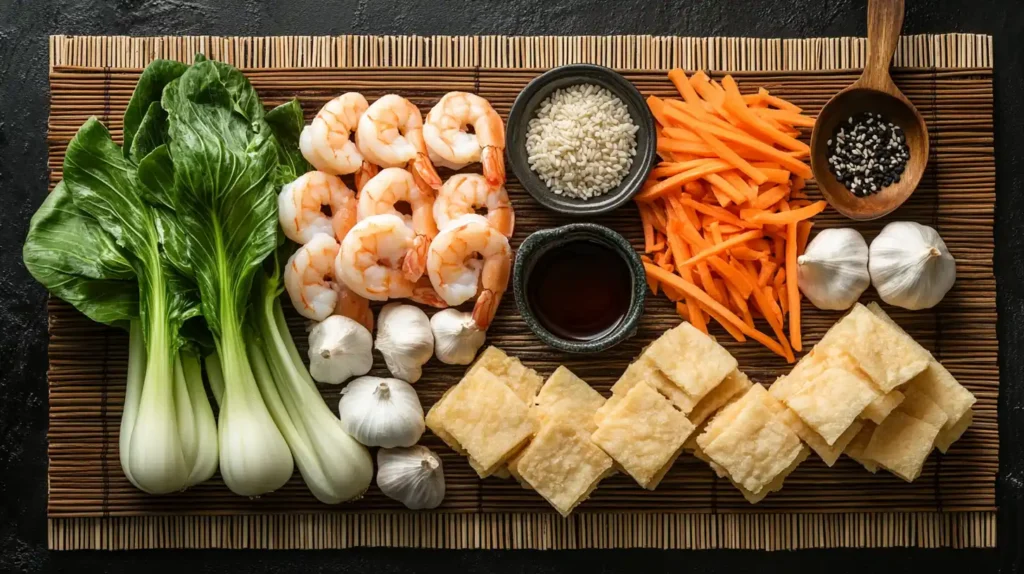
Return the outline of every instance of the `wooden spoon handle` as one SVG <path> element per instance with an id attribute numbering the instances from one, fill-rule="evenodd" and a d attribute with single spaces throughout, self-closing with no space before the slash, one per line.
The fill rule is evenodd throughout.
<path id="1" fill-rule="evenodd" d="M 868 32 L 867 61 L 860 82 L 864 86 L 892 93 L 896 89 L 889 74 L 889 68 L 902 27 L 904 16 L 904 0 L 868 0 L 867 28 Z"/>

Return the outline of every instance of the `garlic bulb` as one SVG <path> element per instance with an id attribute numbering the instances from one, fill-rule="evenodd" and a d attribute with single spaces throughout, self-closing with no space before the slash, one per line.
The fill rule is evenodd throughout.
<path id="1" fill-rule="evenodd" d="M 433 356 L 434 340 L 429 319 L 420 308 L 405 304 L 391 303 L 383 307 L 378 317 L 377 337 L 374 346 L 383 356 L 386 364 L 392 375 L 410 383 L 416 382 L 422 376 L 422 365 Z"/>
<path id="2" fill-rule="evenodd" d="M 434 314 L 429 323 L 433 333 L 435 355 L 442 362 L 447 364 L 464 365 L 472 362 L 477 352 L 485 340 L 486 332 L 478 328 L 469 312 L 461 312 L 453 308 L 449 308 Z"/>
<path id="3" fill-rule="evenodd" d="M 798 258 L 798 284 L 802 293 L 819 309 L 844 310 L 854 305 L 870 283 L 868 268 L 868 246 L 862 235 L 856 230 L 849 228 L 823 230 L 809 243 L 803 255 Z"/>
<path id="4" fill-rule="evenodd" d="M 913 222 L 894 222 L 887 225 L 871 243 L 869 269 L 871 280 L 882 300 L 889 304 L 912 310 L 930 308 L 939 303 L 955 282 L 956 264 L 941 237 L 933 228 Z"/>
<path id="5" fill-rule="evenodd" d="M 411 385 L 398 379 L 366 376 L 353 380 L 343 389 L 339 405 L 339 416 L 344 430 L 365 446 L 406 447 L 414 445 L 422 435 L 425 429 L 424 413 L 416 392 Z"/>
<path id="6" fill-rule="evenodd" d="M 329 317 L 315 326 L 309 334 L 309 343 L 310 373 L 315 380 L 322 383 L 339 384 L 352 377 L 366 374 L 372 368 L 372 336 L 366 328 L 352 319 L 338 315 Z"/>
<path id="7" fill-rule="evenodd" d="M 436 508 L 442 501 L 445 495 L 445 481 L 440 457 L 428 448 L 421 446 L 414 446 L 409 448 L 379 449 L 377 459 L 378 465 L 377 484 L 381 491 L 388 497 L 403 503 L 407 508 L 416 510 Z"/>

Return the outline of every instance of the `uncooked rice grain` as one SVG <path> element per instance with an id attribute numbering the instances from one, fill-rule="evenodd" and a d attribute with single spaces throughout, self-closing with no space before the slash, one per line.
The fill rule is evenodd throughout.
<path id="1" fill-rule="evenodd" d="M 526 142 L 526 150 L 530 166 L 554 193 L 574 198 L 588 199 L 599 196 L 618 186 L 630 169 L 636 152 L 636 133 L 638 128 L 633 122 L 626 105 L 606 88 L 590 84 L 580 84 L 557 90 L 541 103 L 535 117 L 529 121 Z"/>

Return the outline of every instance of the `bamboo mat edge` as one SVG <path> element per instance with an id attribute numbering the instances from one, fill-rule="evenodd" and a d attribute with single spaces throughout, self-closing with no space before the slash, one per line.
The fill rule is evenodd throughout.
<path id="1" fill-rule="evenodd" d="M 554 515 L 521 513 L 463 514 L 390 513 L 384 514 L 353 514 L 349 513 L 229 516 L 151 516 L 48 519 L 48 547 L 54 550 L 164 548 L 344 548 L 362 546 L 396 546 L 425 548 L 536 549 L 628 548 L 700 549 L 725 548 L 766 550 L 847 547 L 994 547 L 996 543 L 996 512 L 812 514 L 577 514 L 566 520 Z M 196 52 L 245 68 L 432 67 L 546 68 L 580 61 L 624 69 L 653 70 L 675 67 L 753 72 L 842 70 L 862 67 L 866 54 L 866 39 L 858 37 L 790 39 L 659 37 L 647 36 L 558 37 L 452 36 L 210 37 L 51 36 L 49 67 L 142 68 L 156 57 L 190 61 Z M 993 68 L 992 36 L 972 34 L 911 35 L 901 38 L 894 60 L 894 66 L 928 68 Z"/>
<path id="2" fill-rule="evenodd" d="M 66 66 L 141 68 L 157 57 L 189 62 L 197 52 L 242 68 L 430 67 L 547 68 L 570 63 L 590 63 L 623 69 L 654 70 L 674 67 L 735 71 L 828 70 L 861 68 L 866 58 L 867 40 L 861 37 L 786 39 L 720 37 L 598 36 L 313 36 L 237 37 L 192 36 L 170 37 L 88 36 L 50 36 L 50 69 Z M 991 35 L 954 33 L 902 36 L 897 46 L 893 65 L 899 67 L 953 68 L 990 68 L 994 65 Z"/>

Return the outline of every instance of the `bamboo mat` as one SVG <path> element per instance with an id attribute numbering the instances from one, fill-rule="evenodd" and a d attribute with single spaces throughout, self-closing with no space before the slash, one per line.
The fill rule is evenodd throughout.
<path id="1" fill-rule="evenodd" d="M 175 496 L 148 496 L 130 486 L 118 464 L 117 432 L 123 400 L 127 352 L 127 334 L 92 323 L 61 301 L 50 301 L 48 546 L 57 549 L 202 548 L 333 548 L 370 545 L 445 548 L 599 548 L 626 547 L 784 549 L 819 547 L 993 547 L 996 542 L 995 485 L 998 465 L 997 400 L 999 382 L 992 227 L 995 192 L 992 115 L 992 38 L 963 34 L 903 37 L 897 50 L 895 81 L 924 115 L 933 140 L 928 169 L 918 191 L 888 221 L 909 219 L 937 227 L 958 262 L 957 284 L 937 309 L 918 312 L 886 310 L 978 397 L 974 424 L 946 455 L 932 454 L 920 479 L 910 485 L 884 472 L 873 476 L 845 457 L 830 469 L 813 456 L 787 479 L 785 488 L 754 507 L 702 462 L 684 454 L 655 492 L 646 492 L 622 474 L 609 479 L 568 519 L 561 519 L 540 497 L 511 481 L 478 479 L 466 462 L 428 432 L 422 443 L 442 454 L 448 495 L 437 511 L 411 513 L 372 488 L 361 501 L 332 508 L 316 502 L 297 476 L 279 491 L 253 501 L 230 494 L 218 478 Z M 644 94 L 675 95 L 662 70 L 671 67 L 733 71 L 744 91 L 761 85 L 814 113 L 831 95 L 852 81 L 866 54 L 862 38 L 783 40 L 723 38 L 589 37 L 417 37 L 150 38 L 51 37 L 50 186 L 59 181 L 64 150 L 81 122 L 96 114 L 120 139 L 121 117 L 142 66 L 157 56 L 189 60 L 198 52 L 242 67 L 269 107 L 298 95 L 309 118 L 329 97 L 355 89 L 372 98 L 396 91 L 426 109 L 449 90 L 474 91 L 489 99 L 503 116 L 526 83 L 544 68 L 580 60 L 621 68 Z M 678 319 L 665 299 L 651 297 L 638 336 L 595 359 L 552 352 L 526 330 L 507 296 L 489 333 L 489 340 L 546 375 L 563 363 L 605 394 L 631 358 Z M 756 344 L 736 345 L 722 331 L 718 336 L 752 378 L 766 384 L 790 367 Z M 567 222 L 536 205 L 512 178 L 507 185 L 518 214 L 514 246 L 533 230 Z M 430 362 L 416 388 L 426 408 L 460 377 L 462 369 Z M 634 208 L 595 218 L 642 246 L 642 234 Z M 803 306 L 807 349 L 840 316 Z M 851 224 L 829 209 L 816 220 L 823 227 Z M 885 222 L 855 224 L 870 240 Z M 304 347 L 304 324 L 292 317 L 293 336 Z M 325 400 L 336 405 L 340 388 L 324 387 Z M 386 373 L 380 360 L 373 374 Z"/>

